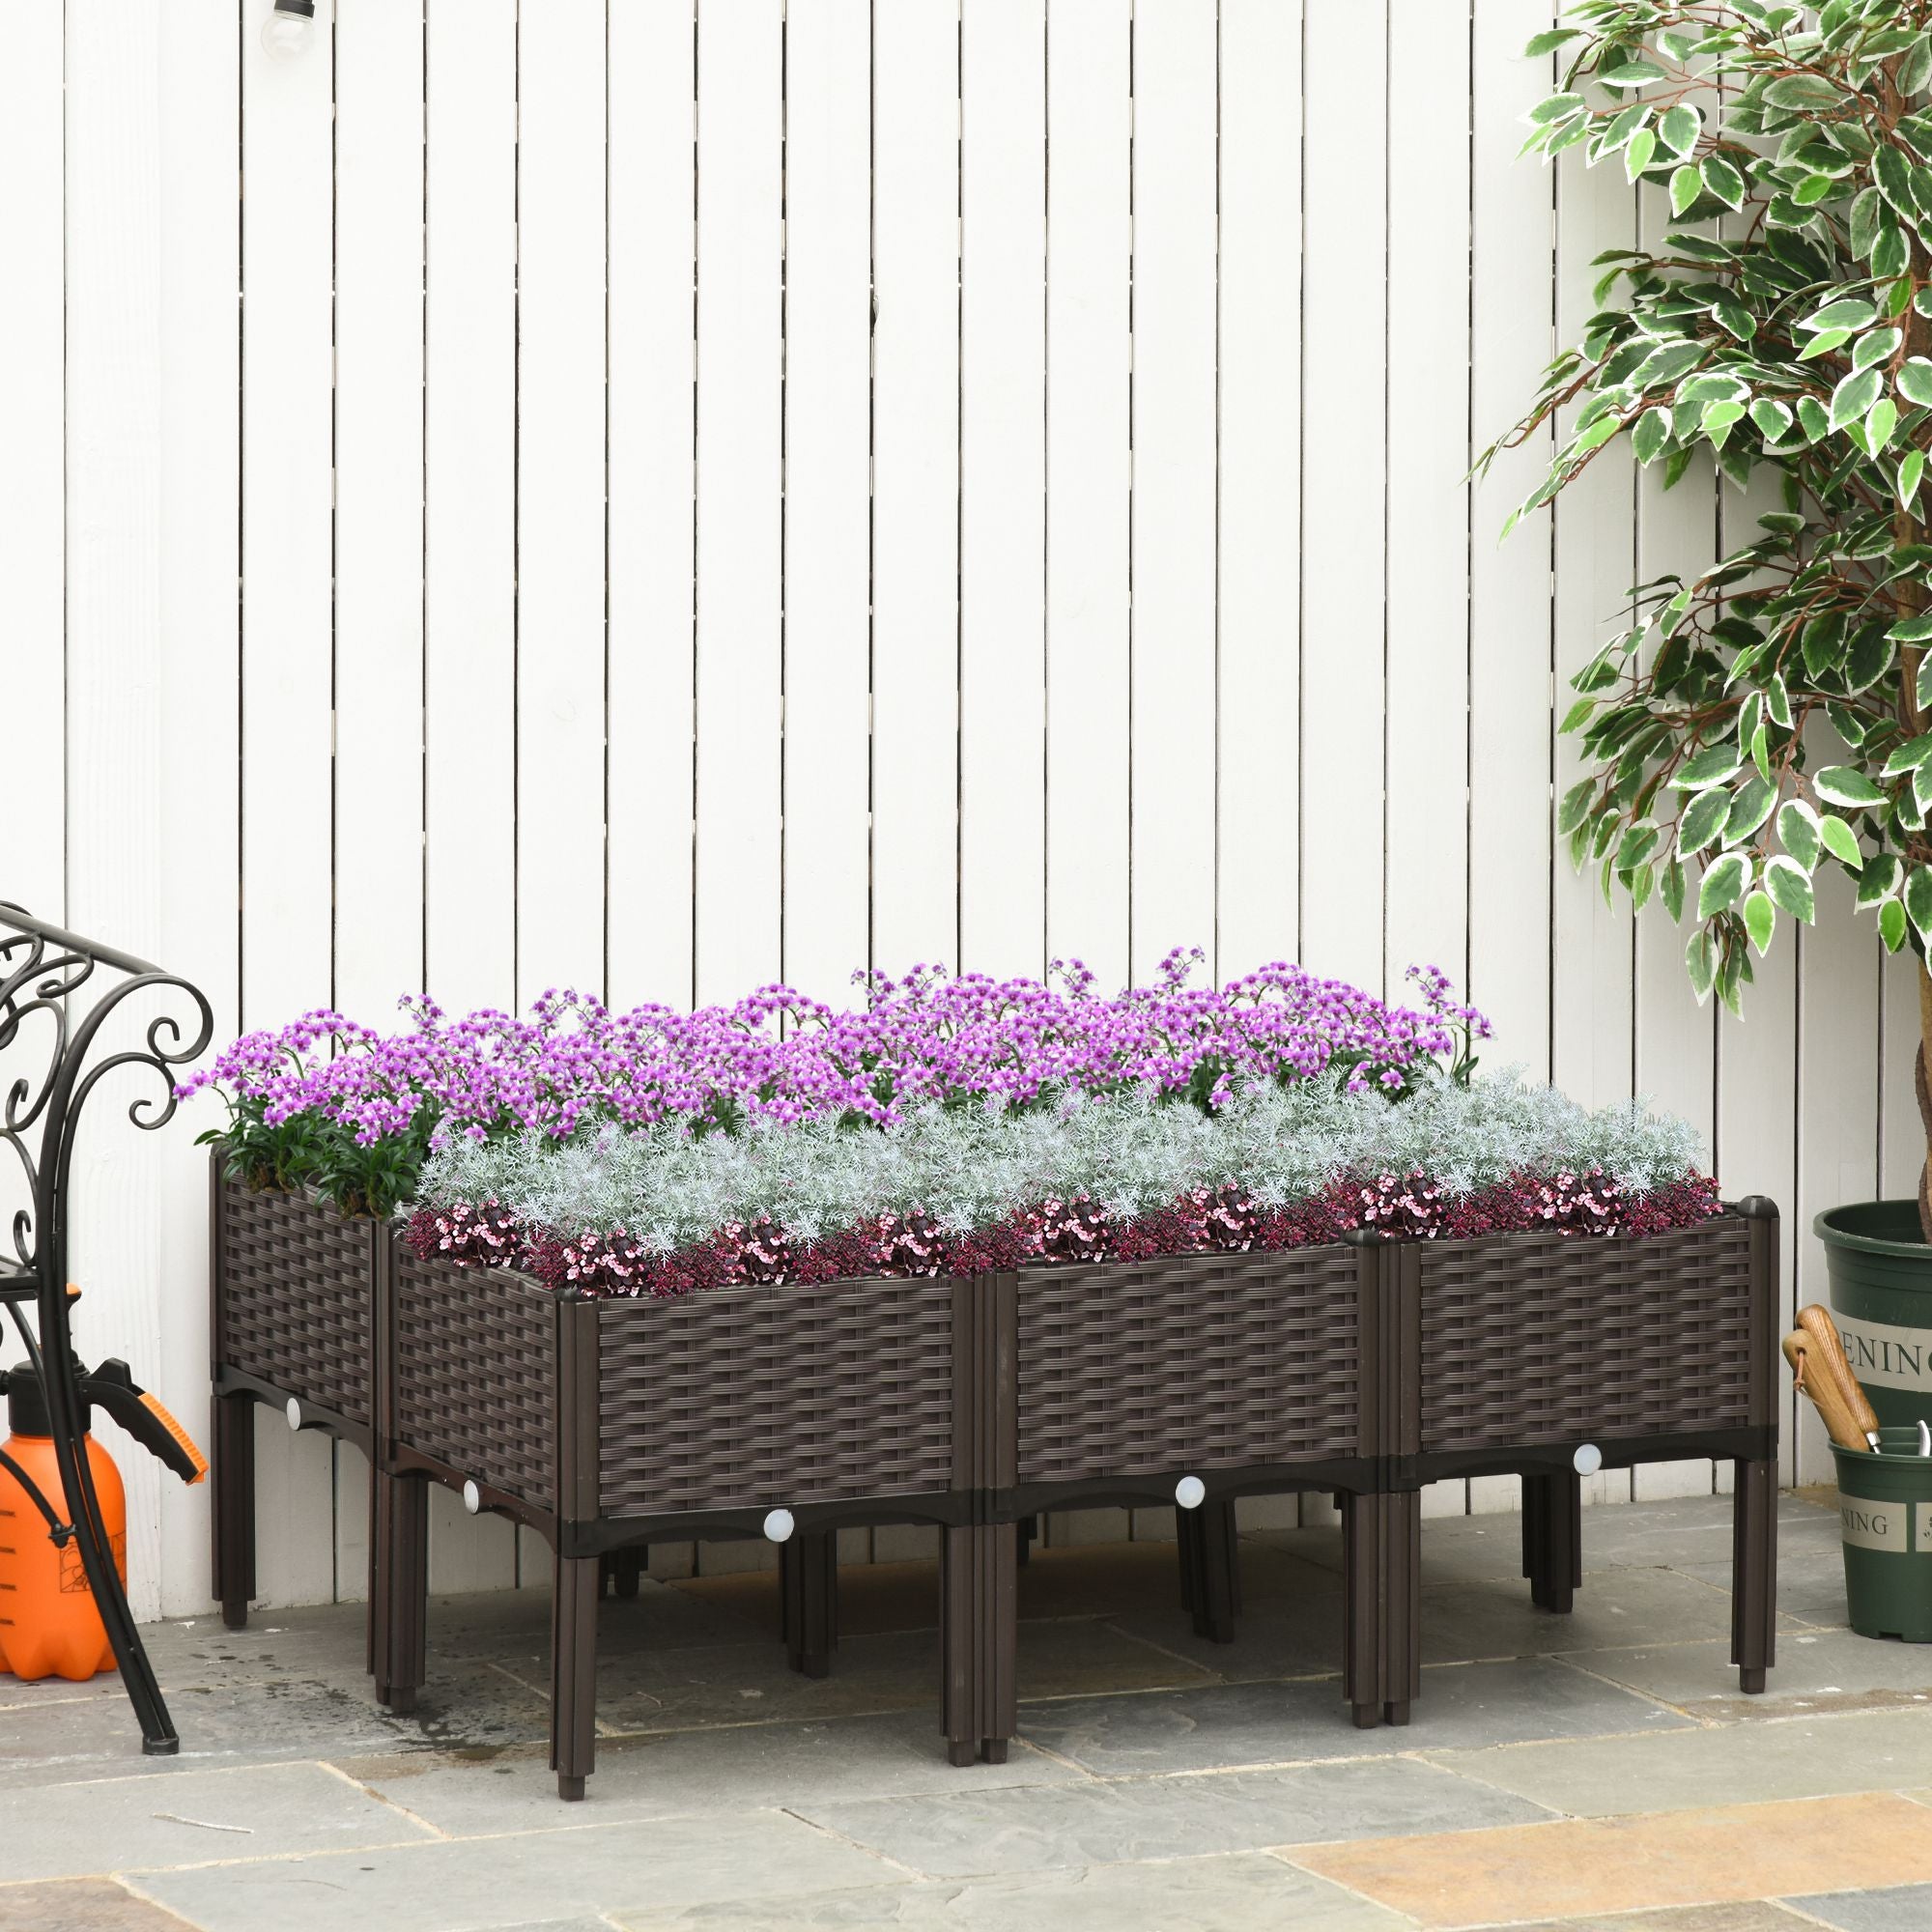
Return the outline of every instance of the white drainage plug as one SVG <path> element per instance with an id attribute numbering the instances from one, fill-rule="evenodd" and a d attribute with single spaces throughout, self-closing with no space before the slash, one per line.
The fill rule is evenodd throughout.
<path id="1" fill-rule="evenodd" d="M 1577 1447 L 1573 1457 L 1573 1466 L 1579 1475 L 1593 1475 L 1603 1467 L 1603 1453 L 1600 1447 L 1592 1442 Z"/>
<path id="2" fill-rule="evenodd" d="M 791 1512 L 783 1508 L 778 1508 L 771 1511 L 764 1520 L 763 1532 L 766 1538 L 774 1543 L 782 1544 L 792 1536 L 796 1524 Z"/>
<path id="3" fill-rule="evenodd" d="M 300 1403 L 297 1398 L 291 1397 L 287 1402 L 285 1413 L 288 1425 L 292 1432 L 298 1432 L 302 1426 L 302 1418 Z"/>
<path id="4" fill-rule="evenodd" d="M 1180 1508 L 1191 1511 L 1201 1506 L 1205 1499 L 1205 1485 L 1199 1477 L 1190 1475 L 1178 1480 L 1175 1491 L 1175 1500 Z"/>
<path id="5" fill-rule="evenodd" d="M 474 1479 L 466 1479 L 461 1495 L 466 1510 L 472 1515 L 479 1513 L 481 1506 L 481 1492 Z"/>

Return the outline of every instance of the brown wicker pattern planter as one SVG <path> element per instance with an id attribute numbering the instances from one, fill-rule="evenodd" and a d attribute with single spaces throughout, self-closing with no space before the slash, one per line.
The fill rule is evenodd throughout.
<path id="1" fill-rule="evenodd" d="M 215 1312 L 215 1370 L 231 1370 L 366 1430 L 373 1414 L 370 1360 L 376 1224 L 365 1218 L 349 1219 L 306 1194 L 256 1191 L 217 1173 L 214 1221 Z"/>
<path id="2" fill-rule="evenodd" d="M 1618 1438 L 1745 1427 L 1751 1421 L 1753 1296 L 1749 1221 L 1732 1213 L 1697 1226 L 1634 1239 L 1520 1235 L 1417 1244 L 1421 1336 L 1420 1449 L 1426 1452 Z"/>
<path id="3" fill-rule="evenodd" d="M 1282 1254 L 1203 1255 L 1134 1264 L 1025 1268 L 1017 1275 L 1017 1468 L 1021 1484 L 1048 1484 L 1374 1455 L 1378 1445 L 1363 1440 L 1359 1250 L 1339 1246 Z"/>

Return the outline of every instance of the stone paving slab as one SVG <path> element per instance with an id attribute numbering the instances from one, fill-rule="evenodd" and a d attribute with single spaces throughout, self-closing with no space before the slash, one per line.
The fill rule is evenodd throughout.
<path id="1" fill-rule="evenodd" d="M 528 1921 L 678 1907 L 724 1899 L 776 1901 L 793 1892 L 848 1889 L 903 1879 L 906 1874 L 781 1812 L 754 1811 L 724 1816 L 598 1825 L 195 1869 L 134 1871 L 139 1890 L 179 1912 L 204 1932 L 341 1932 L 349 1925 L 383 1932 L 475 1932 Z"/>
<path id="2" fill-rule="evenodd" d="M 1838 1932 L 1923 1932 L 1932 1925 L 1932 1883 L 1871 1890 L 1798 1897 L 1787 1902 Z"/>
<path id="3" fill-rule="evenodd" d="M 775 1808 L 881 1797 L 952 1796 L 992 1788 L 1065 1783 L 1083 1776 L 1072 1767 L 1017 1745 L 1005 1765 L 951 1766 L 936 1725 L 914 1714 L 778 1725 L 747 1725 L 599 1741 L 596 1770 L 582 1804 L 561 1810 L 546 1751 L 530 1749 L 461 1761 L 426 1753 L 334 1760 L 338 1770 L 441 1831 L 457 1835 L 557 1827 L 561 1823 L 650 1818 L 724 1809 Z"/>
<path id="4" fill-rule="evenodd" d="M 1663 1735 L 1552 1742 L 1469 1751 L 1429 1751 L 1427 1760 L 1577 1817 L 1689 1809 L 1708 1805 L 1717 1793 L 1737 1804 L 1900 1789 L 1932 1761 L 1932 1707 L 1910 1710 L 1791 1719 L 1752 1725 L 1747 1747 L 1734 1726 L 1679 1730 Z"/>
<path id="5" fill-rule="evenodd" d="M 1932 1647 L 1863 1638 L 1847 1629 L 1780 1633 L 1765 1693 L 1746 1697 L 1730 1663 L 1728 1640 L 1565 1653 L 1567 1662 L 1709 1720 L 1732 1720 L 1838 1710 L 1906 1707 L 1932 1701 Z"/>
<path id="6" fill-rule="evenodd" d="M 1379 1836 L 1395 1831 L 1456 1832 L 1551 1816 L 1544 1808 L 1489 1786 L 1399 1757 L 1264 1772 L 1065 1785 L 1047 1789 L 986 1791 L 842 1804 L 803 1803 L 794 1808 L 801 1817 L 930 1877 L 954 1877 L 1178 1858 L 1325 1840 Z"/>
<path id="7" fill-rule="evenodd" d="M 0 1838 L 0 1882 L 89 1875 L 109 1865 L 116 1869 L 257 1859 L 344 1846 L 389 1845 L 434 1837 L 432 1831 L 320 1763 L 296 1763 L 110 1779 L 98 1784 L 52 1784 L 9 1795 Z M 82 1807 L 89 1823 L 84 1835 L 66 1828 Z"/>
<path id="8" fill-rule="evenodd" d="M 1728 1645 L 1732 1603 L 1728 1593 L 1668 1569 L 1629 1567 L 1589 1573 L 1570 1613 L 1558 1615 L 1537 1608 L 1520 1577 L 1424 1587 L 1420 1605 L 1424 1663 L 1528 1656 L 1722 1636 Z"/>
<path id="9" fill-rule="evenodd" d="M 1632 1911 L 1646 1907 L 1753 1900 L 1791 1894 L 1807 1886 L 1886 1886 L 1932 1877 L 1932 1812 L 1893 1794 L 1806 1800 L 1611 1819 L 1573 1820 L 1482 1832 L 1368 1840 L 1294 1853 L 1294 1861 L 1416 1919 L 1425 1927 L 1458 1927 Z"/>
<path id="10" fill-rule="evenodd" d="M 187 1922 L 170 1911 L 138 1897 L 111 1878 L 87 1878 L 0 1887 L 0 1932 L 194 1932 Z"/>
<path id="11" fill-rule="evenodd" d="M 1512 1932 L 1799 1932 L 1807 1922 L 1776 1901 L 1733 1902 L 1607 1915 L 1591 1913 L 1582 1917 L 1512 1927 Z"/>
<path id="12" fill-rule="evenodd" d="M 687 1927 L 760 1929 L 779 1923 L 801 1932 L 844 1932 L 844 1928 L 889 1927 L 903 1932 L 1011 1932 L 1020 1925 L 1050 1924 L 1056 1932 L 1405 1932 L 1414 1922 L 1264 1855 L 1239 1854 L 1145 1865 L 1108 1866 L 963 1882 L 934 1882 L 787 1898 L 781 1920 L 774 1920 L 766 1904 L 719 1904 L 620 1917 L 622 1932 L 666 1932 Z"/>
<path id="13" fill-rule="evenodd" d="M 1102 1776 L 1209 1770 L 1574 1737 L 1684 1728 L 1690 1720 L 1651 1700 L 1547 1659 L 1427 1668 L 1411 1725 L 1356 1730 L 1340 1696 L 1338 1682 L 1223 1686 L 1154 1695 L 1073 1699 L 1022 1706 L 1019 1728 L 1027 1739 Z"/>

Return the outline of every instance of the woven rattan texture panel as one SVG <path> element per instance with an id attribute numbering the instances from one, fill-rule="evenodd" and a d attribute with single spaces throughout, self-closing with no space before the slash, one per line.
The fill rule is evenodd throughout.
<path id="1" fill-rule="evenodd" d="M 1426 1451 L 1484 1448 L 1744 1426 L 1748 1420 L 1750 1315 L 1749 1229 L 1743 1217 L 1728 1215 L 1689 1229 L 1630 1240 L 1518 1235 L 1420 1244 L 1422 1418 L 1421 1448 Z"/>
<path id="2" fill-rule="evenodd" d="M 223 1332 L 217 1345 L 222 1362 L 309 1403 L 366 1426 L 370 1418 L 370 1337 L 373 1256 L 370 1223 L 277 1190 L 257 1192 L 231 1179 L 223 1183 L 220 1218 Z"/>
<path id="3" fill-rule="evenodd" d="M 599 1305 L 602 1404 L 601 1505 L 606 1516 L 942 1492 L 952 1487 L 952 1283 L 943 1280 L 867 1280 L 830 1288 L 733 1289 L 670 1300 L 611 1300 Z"/>
<path id="4" fill-rule="evenodd" d="M 1018 1476 L 1022 1484 L 1355 1456 L 1359 1453 L 1358 1257 L 1340 1247 L 1278 1254 L 1185 1257 L 1150 1264 L 1022 1269 L 1018 1287 Z"/>
<path id="5" fill-rule="evenodd" d="M 418 1261 L 399 1244 L 395 1258 L 396 1418 L 400 1443 L 443 1462 L 469 1477 L 546 1508 L 554 1500 L 557 1456 L 554 1410 L 556 1314 L 554 1296 L 530 1278 L 506 1271 Z"/>

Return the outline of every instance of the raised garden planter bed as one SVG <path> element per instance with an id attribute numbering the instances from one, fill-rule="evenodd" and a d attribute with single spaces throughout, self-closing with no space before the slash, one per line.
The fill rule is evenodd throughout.
<path id="1" fill-rule="evenodd" d="M 736 1288 L 673 1301 L 560 1294 L 518 1272 L 420 1261 L 399 1238 L 384 1244 L 380 1274 L 383 1456 L 374 1532 L 381 1578 L 376 1654 L 380 1694 L 407 1709 L 424 1675 L 424 1483 L 437 1480 L 541 1533 L 554 1550 L 553 1762 L 563 1797 L 581 1797 L 593 1762 L 596 1608 L 600 1557 L 654 1540 L 764 1533 L 772 1511 L 788 1511 L 801 1540 L 785 1579 L 797 1619 L 824 1604 L 831 1533 L 845 1525 L 912 1522 L 941 1525 L 945 1598 L 945 1731 L 955 1762 L 1004 1755 L 1011 1706 L 988 1701 L 1000 1679 L 975 1663 L 975 1647 L 1000 1590 L 1011 1590 L 987 1561 L 992 1532 L 976 1521 L 982 1481 L 980 1299 L 972 1282 L 939 1279 L 857 1281 L 820 1290 Z"/>
<path id="2" fill-rule="evenodd" d="M 213 1589 L 229 1628 L 244 1627 L 255 1585 L 254 1406 L 264 1403 L 287 1414 L 293 1426 L 316 1429 L 359 1447 L 374 1465 L 375 1299 L 378 1256 L 386 1238 L 383 1224 L 367 1217 L 347 1218 L 310 1193 L 253 1188 L 230 1175 L 218 1148 L 211 1163 L 211 1350 L 214 1398 Z"/>
<path id="3" fill-rule="evenodd" d="M 1580 1470 L 1705 1457 L 1736 1463 L 1732 1659 L 1746 1692 L 1762 1691 L 1775 1650 L 1778 1215 L 1771 1202 L 1753 1196 L 1706 1222 L 1634 1238 L 1568 1239 L 1537 1234 L 1388 1245 L 1380 1259 L 1391 1292 L 1392 1432 L 1388 1473 L 1400 1536 L 1409 1551 L 1391 1608 L 1396 1722 L 1419 1688 L 1420 1617 L 1416 1578 L 1420 1487 L 1440 1478 L 1512 1472 L 1524 1478 L 1523 1568 L 1540 1606 L 1567 1612 L 1581 1579 Z"/>

